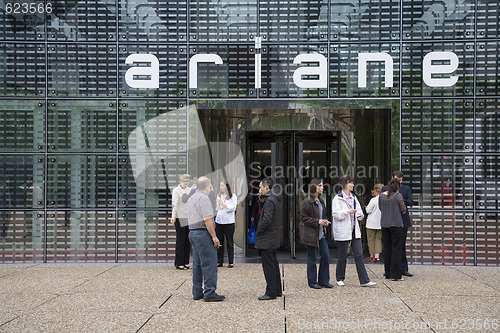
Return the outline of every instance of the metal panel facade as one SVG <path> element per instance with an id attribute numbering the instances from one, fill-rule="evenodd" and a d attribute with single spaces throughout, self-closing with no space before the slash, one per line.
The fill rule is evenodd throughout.
<path id="1" fill-rule="evenodd" d="M 188 170 L 186 150 L 194 134 L 189 131 L 191 121 L 184 107 L 202 100 L 211 103 L 245 100 L 266 103 L 269 99 L 318 107 L 320 101 L 392 100 L 399 107 L 393 120 L 393 160 L 399 165 L 414 195 L 414 227 L 409 238 L 409 259 L 415 263 L 500 265 L 499 235 L 500 140 L 500 86 L 499 71 L 500 5 L 489 0 L 306 0 L 282 1 L 273 0 L 171 1 L 154 0 L 52 1 L 32 0 L 36 12 L 25 12 L 14 4 L 28 1 L 4 0 L 0 9 L 0 193 L 0 262 L 173 260 L 176 232 L 168 225 L 171 197 L 168 189 L 145 189 L 136 185 L 130 159 L 128 136 L 153 118 L 169 113 L 169 121 L 146 128 L 150 136 L 166 136 L 159 144 L 167 151 L 179 151 L 164 158 L 166 177 L 174 177 Z M 456 70 L 430 74 L 429 79 L 459 77 L 454 85 L 432 87 L 425 80 L 425 57 L 432 52 L 454 53 L 459 61 Z M 392 72 L 388 72 L 381 60 L 367 62 L 365 87 L 360 83 L 359 60 L 362 53 L 379 53 L 392 62 Z M 146 62 L 127 63 L 127 57 L 134 54 L 155 56 L 158 62 L 158 86 L 154 87 L 155 64 Z M 204 60 L 190 67 L 191 58 L 217 54 L 223 64 Z M 318 61 L 297 61 L 298 55 L 322 56 L 327 64 L 324 69 Z M 327 86 L 301 87 L 297 80 L 314 84 L 325 76 Z M 293 77 L 299 68 L 319 69 L 319 73 Z M 447 57 L 430 62 L 430 66 L 452 66 Z M 132 67 L 144 73 L 125 78 Z M 195 74 L 198 88 L 190 88 Z M 130 82 L 148 86 L 139 89 Z M 393 84 L 386 87 L 390 74 Z"/>

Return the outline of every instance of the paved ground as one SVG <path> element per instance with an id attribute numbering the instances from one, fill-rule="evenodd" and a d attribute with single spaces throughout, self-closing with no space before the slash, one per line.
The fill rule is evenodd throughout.
<path id="1" fill-rule="evenodd" d="M 284 297 L 271 301 L 258 301 L 257 297 L 263 295 L 265 284 L 260 264 L 237 264 L 234 269 L 220 268 L 218 292 L 228 298 L 222 303 L 209 303 L 191 300 L 191 271 L 176 270 L 172 264 L 137 264 L 44 264 L 0 265 L 0 332 L 242 332 L 324 332 L 473 332 L 500 331 L 500 267 L 426 266 L 411 266 L 414 277 L 399 282 L 382 279 L 383 267 L 379 264 L 367 264 L 371 279 L 379 284 L 376 288 L 360 288 L 354 265 L 348 265 L 345 287 L 316 290 L 307 287 L 305 264 L 283 264 Z M 335 265 L 331 265 L 330 269 L 333 277 Z"/>

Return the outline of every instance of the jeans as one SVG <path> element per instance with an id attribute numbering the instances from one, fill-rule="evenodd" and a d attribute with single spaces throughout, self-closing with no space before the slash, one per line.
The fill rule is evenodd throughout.
<path id="1" fill-rule="evenodd" d="M 319 283 L 319 285 L 328 285 L 330 280 L 329 267 L 329 261 L 330 257 L 329 253 L 328 244 L 326 238 L 319 239 L 320 264 L 319 267 L 319 277 L 318 274 L 316 264 L 316 253 L 318 248 L 311 246 L 307 245 L 307 273 L 308 285 L 311 286 Z"/>
<path id="2" fill-rule="evenodd" d="M 215 293 L 217 285 L 217 250 L 214 246 L 211 236 L 207 230 L 190 230 L 189 237 L 193 252 L 193 286 L 192 290 L 193 296 L 196 298 L 203 295 L 205 299 L 215 296 Z M 202 284 L 204 284 L 204 289 L 203 291 Z"/>
<path id="3" fill-rule="evenodd" d="M 342 281 L 345 279 L 345 275 L 347 260 L 348 245 L 351 243 L 352 251 L 354 256 L 358 277 L 361 284 L 370 282 L 364 263 L 362 246 L 361 239 L 356 239 L 354 231 L 353 230 L 352 240 L 348 241 L 337 241 L 338 245 L 338 257 L 336 269 L 336 281 Z"/>
<path id="4" fill-rule="evenodd" d="M 228 263 L 233 265 L 234 261 L 234 244 L 233 237 L 235 229 L 235 223 L 227 224 L 220 224 L 216 223 L 216 235 L 220 242 L 220 246 L 217 251 L 218 259 L 218 264 L 223 264 L 224 252 L 224 244 L 226 239 L 228 258 Z"/>

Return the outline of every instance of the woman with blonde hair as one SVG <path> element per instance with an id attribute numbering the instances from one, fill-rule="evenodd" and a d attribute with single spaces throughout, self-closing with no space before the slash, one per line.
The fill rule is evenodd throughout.
<path id="1" fill-rule="evenodd" d="M 189 231 L 187 217 L 187 206 L 182 199 L 183 194 L 189 193 L 189 190 L 188 186 L 190 182 L 190 177 L 188 174 L 184 174 L 179 177 L 179 185 L 172 190 L 172 211 L 171 224 L 175 225 L 176 233 L 176 241 L 175 262 L 174 264 L 176 268 L 182 270 L 189 269 L 190 246 L 189 237 Z"/>
<path id="2" fill-rule="evenodd" d="M 382 250 L 381 231 L 381 212 L 379 208 L 379 200 L 378 196 L 380 195 L 383 184 L 377 183 L 372 190 L 372 195 L 373 197 L 366 208 L 366 211 L 368 215 L 366 224 L 367 240 L 370 253 L 370 258 L 369 256 L 368 261 L 376 263 L 380 261 L 380 254 Z"/>

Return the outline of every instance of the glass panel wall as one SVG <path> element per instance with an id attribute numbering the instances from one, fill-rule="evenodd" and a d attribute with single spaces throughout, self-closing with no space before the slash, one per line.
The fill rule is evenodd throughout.
<path id="1" fill-rule="evenodd" d="M 202 133 L 198 117 L 190 118 L 188 107 L 202 102 L 221 119 L 260 115 L 265 110 L 290 110 L 290 114 L 264 117 L 260 120 L 274 125 L 287 119 L 292 129 L 302 118 L 293 114 L 321 112 L 321 124 L 340 121 L 333 116 L 352 109 L 357 120 L 346 114 L 343 121 L 366 125 L 369 110 L 391 108 L 390 123 L 362 127 L 367 134 L 389 128 L 391 137 L 377 139 L 373 146 L 385 145 L 391 156 L 381 174 L 388 177 L 393 169 L 402 169 L 414 195 L 414 228 L 410 233 L 412 262 L 441 264 L 444 246 L 444 264 L 500 265 L 498 239 L 485 237 L 498 229 L 500 121 L 499 57 L 500 3 L 489 0 L 295 0 L 286 2 L 274 0 L 172 1 L 157 0 L 49 1 L 36 0 L 36 13 L 15 12 L 6 0 L 0 9 L 0 190 L 0 261 L 124 261 L 173 259 L 174 233 L 168 222 L 170 211 L 170 191 L 177 183 L 178 176 L 207 163 L 207 136 L 245 145 L 245 128 L 232 128 L 233 122 L 212 123 L 209 116 Z M 369 151 L 361 134 L 351 137 L 352 148 Z M 340 165 L 362 163 L 362 159 L 346 156 Z M 312 120 L 309 129 L 317 129 L 318 121 Z M 361 175 L 358 184 L 371 181 Z"/>

